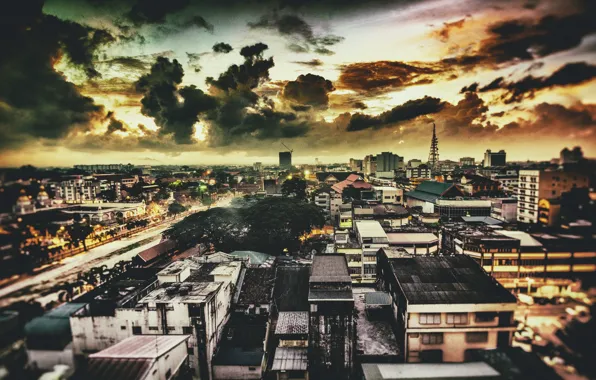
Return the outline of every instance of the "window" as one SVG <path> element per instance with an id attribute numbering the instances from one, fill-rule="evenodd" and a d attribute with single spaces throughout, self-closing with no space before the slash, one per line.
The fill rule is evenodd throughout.
<path id="1" fill-rule="evenodd" d="M 158 327 L 156 326 L 149 326 L 149 330 L 153 331 L 157 331 L 158 329 Z"/>
<path id="2" fill-rule="evenodd" d="M 468 317 L 467 313 L 448 313 L 447 316 L 447 323 L 450 324 L 467 324 L 468 322 Z"/>
<path id="3" fill-rule="evenodd" d="M 249 371 L 256 371 L 256 367 L 249 367 Z"/>
<path id="4" fill-rule="evenodd" d="M 194 355 L 194 347 L 187 347 L 187 354 L 190 355 Z"/>
<path id="5" fill-rule="evenodd" d="M 492 322 L 496 318 L 497 314 L 496 312 L 479 312 L 475 313 L 475 320 L 477 323 Z"/>
<path id="6" fill-rule="evenodd" d="M 422 324 L 440 324 L 441 322 L 441 317 L 440 313 L 421 313 L 419 317 L 419 323 Z"/>
<path id="7" fill-rule="evenodd" d="M 419 353 L 420 360 L 421 362 L 430 363 L 439 363 L 443 361 L 443 354 L 442 350 L 424 350 Z"/>
<path id="8" fill-rule="evenodd" d="M 488 332 L 467 332 L 466 335 L 466 342 L 469 343 L 483 343 L 488 342 Z"/>
<path id="9" fill-rule="evenodd" d="M 121 326 L 121 330 L 126 330 L 126 326 Z"/>
<path id="10" fill-rule="evenodd" d="M 132 330 L 133 335 L 138 335 L 142 334 L 142 330 L 140 326 L 134 326 L 133 325 Z"/>
<path id="11" fill-rule="evenodd" d="M 182 327 L 182 330 L 183 334 L 192 334 L 193 332 L 193 328 L 191 327 Z"/>
<path id="12" fill-rule="evenodd" d="M 443 333 L 422 333 L 421 336 L 422 340 L 422 344 L 431 344 L 429 345 L 436 344 L 443 344 Z"/>
<path id="13" fill-rule="evenodd" d="M 317 312 L 317 304 L 311 304 L 310 309 L 311 312 Z"/>
<path id="14" fill-rule="evenodd" d="M 172 326 L 168 326 L 167 329 L 169 331 L 174 331 L 175 329 L 176 328 Z"/>

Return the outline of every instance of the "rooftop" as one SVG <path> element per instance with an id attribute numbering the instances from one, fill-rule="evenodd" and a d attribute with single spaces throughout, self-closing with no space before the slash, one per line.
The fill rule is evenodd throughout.
<path id="1" fill-rule="evenodd" d="M 276 371 L 280 371 L 307 370 L 308 365 L 307 348 L 287 347 L 276 347 L 275 352 L 274 359 L 271 370 Z"/>
<path id="2" fill-rule="evenodd" d="M 279 312 L 286 311 L 309 311 L 309 306 L 308 301 L 309 285 L 310 267 L 302 265 L 292 265 L 288 266 L 277 266 L 276 273 L 274 291 L 274 304 Z"/>
<path id="3" fill-rule="evenodd" d="M 309 328 L 309 313 L 305 311 L 298 312 L 279 312 L 275 333 L 277 335 L 297 335 L 308 334 Z"/>
<path id="4" fill-rule="evenodd" d="M 436 243 L 438 242 L 438 238 L 435 234 L 431 233 L 387 233 L 387 237 L 390 244 L 427 244 Z"/>
<path id="5" fill-rule="evenodd" d="M 362 368 L 365 380 L 398 380 L 430 379 L 437 380 L 470 379 L 500 379 L 500 373 L 484 362 L 472 362 L 470 363 L 418 363 L 396 364 L 380 364 L 368 363 L 362 364 Z"/>
<path id="6" fill-rule="evenodd" d="M 218 291 L 222 284 L 222 282 L 181 282 L 183 283 L 169 284 L 165 284 L 161 287 L 154 290 L 138 302 L 139 304 L 160 303 L 201 303 L 206 301 L 214 294 Z M 187 289 L 187 291 L 183 291 L 182 289 Z"/>
<path id="7" fill-rule="evenodd" d="M 364 355 L 388 355 L 395 356 L 399 354 L 400 350 L 390 324 L 392 310 L 390 309 L 391 299 L 386 293 L 377 292 L 372 288 L 362 288 L 358 287 L 354 289 L 355 308 L 358 314 L 357 321 L 357 350 Z M 367 301 L 379 302 L 384 303 L 383 295 L 389 297 L 389 304 L 383 307 L 368 311 L 366 307 Z"/>
<path id="8" fill-rule="evenodd" d="M 540 247 L 543 245 L 531 235 L 523 231 L 514 231 L 500 230 L 495 233 L 502 235 L 520 240 L 522 247 Z"/>
<path id="9" fill-rule="evenodd" d="M 249 265 L 261 265 L 271 257 L 271 255 L 265 253 L 254 251 L 234 251 L 229 254 L 239 258 L 249 258 Z"/>
<path id="10" fill-rule="evenodd" d="M 272 291 L 274 283 L 275 271 L 273 268 L 245 268 L 243 274 L 241 274 L 241 282 L 238 286 L 238 291 L 235 303 L 240 304 L 267 304 L 271 302 L 272 296 Z"/>
<path id="11" fill-rule="evenodd" d="M 503 223 L 502 221 L 488 216 L 465 216 L 461 217 L 464 222 L 469 223 L 477 223 L 489 225 L 498 225 Z"/>
<path id="12" fill-rule="evenodd" d="M 173 240 L 165 240 L 152 247 L 149 248 L 141 252 L 136 256 L 145 263 L 149 262 L 166 253 L 174 249 L 176 245 Z"/>
<path id="13" fill-rule="evenodd" d="M 362 238 L 388 238 L 384 230 L 381 225 L 378 221 L 368 220 L 360 220 L 354 222 L 355 227 L 358 232 Z"/>
<path id="14" fill-rule="evenodd" d="M 409 304 L 468 304 L 491 303 L 516 303 L 516 298 L 494 279 L 484 272 L 482 268 L 470 257 L 466 255 L 457 255 L 453 256 L 433 257 L 420 256 L 388 259 Z"/>
<path id="15" fill-rule="evenodd" d="M 349 274 L 345 256 L 341 254 L 326 254 L 322 255 L 315 255 L 313 259 L 312 269 L 309 281 L 310 283 L 343 282 L 351 283 L 351 278 Z"/>
<path id="16" fill-rule="evenodd" d="M 184 342 L 191 336 L 188 335 L 138 335 L 127 338 L 120 342 L 112 346 L 97 353 L 89 355 L 90 358 L 116 358 L 123 359 L 127 358 L 132 359 L 156 359 L 165 354 L 175 347 Z"/>
<path id="17" fill-rule="evenodd" d="M 242 315 L 232 317 L 225 327 L 222 335 L 222 339 L 219 341 L 217 351 L 214 356 L 213 361 L 213 365 L 236 365 L 260 367 L 262 363 L 264 354 L 264 343 L 266 332 L 266 320 L 251 317 Z"/>

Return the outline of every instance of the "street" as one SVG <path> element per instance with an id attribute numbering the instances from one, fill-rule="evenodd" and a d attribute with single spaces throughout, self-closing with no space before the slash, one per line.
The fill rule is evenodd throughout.
<path id="1" fill-rule="evenodd" d="M 105 265 L 110 268 L 118 262 L 130 260 L 140 252 L 159 243 L 162 233 L 174 223 L 180 220 L 175 220 L 149 229 L 136 235 L 108 243 L 62 260 L 50 268 L 30 276 L 24 275 L 15 282 L 0 288 L 0 307 L 4 307 L 16 301 L 35 299 L 43 305 L 58 300 L 58 292 L 46 293 L 57 285 L 76 280 L 78 275 L 94 267 Z M 231 203 L 231 198 L 227 198 L 212 207 L 227 207 Z M 206 206 L 194 207 L 191 211 L 200 212 L 207 210 Z"/>

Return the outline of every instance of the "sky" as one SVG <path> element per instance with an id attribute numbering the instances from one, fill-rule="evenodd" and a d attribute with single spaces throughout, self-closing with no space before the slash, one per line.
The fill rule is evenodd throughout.
<path id="1" fill-rule="evenodd" d="M 340 162 L 388 150 L 407 159 L 427 159 L 434 122 L 438 134 L 440 158 L 456 160 L 467 155 L 480 160 L 485 149 L 506 150 L 509 160 L 546 160 L 556 156 L 562 148 L 580 145 L 588 157 L 596 154 L 596 2 L 588 0 L 496 0 L 368 0 L 33 0 L 16 3 L 0 16 L 0 32 L 9 38 L 2 40 L 0 59 L 0 166 L 65 166 L 96 163 L 171 164 L 228 164 L 275 163 L 284 144 L 292 149 L 295 163 Z"/>

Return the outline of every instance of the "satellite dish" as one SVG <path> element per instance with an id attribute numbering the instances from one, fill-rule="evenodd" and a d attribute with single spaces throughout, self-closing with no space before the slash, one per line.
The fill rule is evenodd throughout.
<path id="1" fill-rule="evenodd" d="M 315 255 L 317 252 L 316 248 L 315 250 L 314 248 L 311 252 L 312 255 Z"/>

